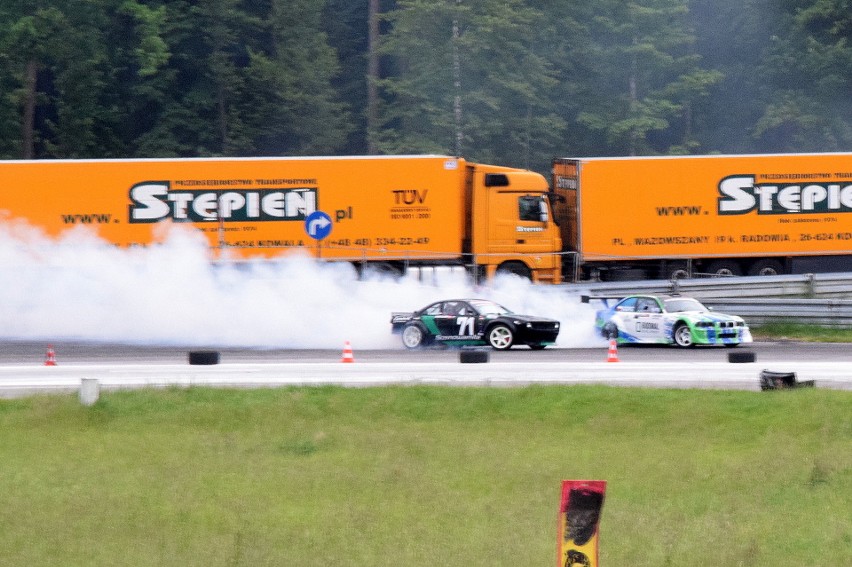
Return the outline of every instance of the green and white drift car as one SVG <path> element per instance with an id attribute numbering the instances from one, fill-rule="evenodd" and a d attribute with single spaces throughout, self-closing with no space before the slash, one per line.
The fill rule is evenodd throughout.
<path id="1" fill-rule="evenodd" d="M 609 297 L 583 297 L 584 303 L 594 298 L 603 301 L 605 308 L 596 312 L 596 326 L 605 338 L 616 339 L 618 343 L 674 344 L 683 347 L 698 345 L 724 345 L 730 348 L 753 341 L 749 328 L 741 317 L 713 312 L 696 299 L 682 296 L 630 295 L 609 306 Z"/>

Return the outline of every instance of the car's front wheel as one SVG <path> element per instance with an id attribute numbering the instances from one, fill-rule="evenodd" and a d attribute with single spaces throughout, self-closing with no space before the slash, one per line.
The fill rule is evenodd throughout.
<path id="1" fill-rule="evenodd" d="M 497 350 L 506 350 L 512 347 L 514 336 L 512 331 L 508 326 L 501 324 L 494 325 L 489 331 L 487 335 L 490 346 Z"/>
<path id="2" fill-rule="evenodd" d="M 418 324 L 410 324 L 405 326 L 402 332 L 402 341 L 405 347 L 411 349 L 419 348 L 425 344 L 426 340 L 426 335 L 423 329 Z"/>
<path id="3" fill-rule="evenodd" d="M 680 323 L 674 328 L 673 337 L 675 344 L 681 347 L 690 347 L 694 345 L 691 329 L 684 323 Z"/>

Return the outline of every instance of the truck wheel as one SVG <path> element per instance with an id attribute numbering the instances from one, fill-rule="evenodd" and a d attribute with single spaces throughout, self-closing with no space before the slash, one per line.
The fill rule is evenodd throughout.
<path id="1" fill-rule="evenodd" d="M 512 330 L 507 326 L 503 324 L 497 324 L 490 328 L 487 333 L 488 341 L 491 347 L 497 350 L 506 350 L 512 347 L 514 336 Z"/>
<path id="2" fill-rule="evenodd" d="M 735 262 L 727 260 L 718 260 L 709 264 L 707 271 L 711 276 L 721 277 L 742 276 L 742 270 L 739 264 Z"/>
<path id="3" fill-rule="evenodd" d="M 749 269 L 748 274 L 751 276 L 774 276 L 783 274 L 784 270 L 782 264 L 776 260 L 768 259 L 766 260 L 760 260 L 754 263 Z"/>
<path id="4" fill-rule="evenodd" d="M 426 333 L 419 324 L 414 323 L 406 325 L 403 329 L 401 337 L 404 346 L 409 349 L 417 349 L 426 344 Z"/>
<path id="5" fill-rule="evenodd" d="M 692 334 L 688 326 L 684 323 L 678 323 L 673 331 L 673 337 L 676 345 L 684 348 L 693 346 Z"/>
<path id="6" fill-rule="evenodd" d="M 497 274 L 506 274 L 519 276 L 530 281 L 532 277 L 530 269 L 524 264 L 520 262 L 506 262 L 498 267 Z"/>
<path id="7" fill-rule="evenodd" d="M 684 263 L 675 262 L 668 265 L 665 273 L 666 279 L 671 280 L 687 279 L 691 277 L 691 275 L 687 265 Z"/>

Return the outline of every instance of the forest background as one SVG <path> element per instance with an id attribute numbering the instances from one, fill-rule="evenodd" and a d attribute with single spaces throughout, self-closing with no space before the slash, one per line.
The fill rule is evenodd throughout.
<path id="1" fill-rule="evenodd" d="M 439 153 L 548 173 L 551 158 L 568 156 L 817 152 L 852 150 L 852 2 L 846 0 L 144 0 L 4 0 L 0 10 L 0 159 L 343 155 Z"/>

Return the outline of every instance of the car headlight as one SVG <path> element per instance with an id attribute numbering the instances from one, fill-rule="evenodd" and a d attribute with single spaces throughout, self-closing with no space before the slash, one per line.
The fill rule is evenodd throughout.
<path id="1" fill-rule="evenodd" d="M 695 323 L 695 328 L 710 328 L 714 326 L 714 324 L 710 322 L 699 322 Z"/>

